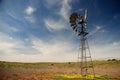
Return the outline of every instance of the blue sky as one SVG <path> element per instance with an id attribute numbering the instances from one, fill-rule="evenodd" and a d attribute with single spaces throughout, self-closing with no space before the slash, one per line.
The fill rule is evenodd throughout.
<path id="1" fill-rule="evenodd" d="M 120 30 L 120 1 L 118 0 L 0 0 L 0 60 L 3 61 L 7 61 L 28 62 L 62 62 L 73 61 L 77 61 L 78 48 L 80 43 L 79 37 L 77 35 L 71 28 L 69 23 L 69 19 L 70 15 L 74 12 L 77 12 L 83 15 L 84 9 L 88 9 L 87 25 L 89 33 L 88 38 L 92 56 L 93 59 L 102 59 L 115 58 L 120 59 L 120 36 L 119 38 Z"/>

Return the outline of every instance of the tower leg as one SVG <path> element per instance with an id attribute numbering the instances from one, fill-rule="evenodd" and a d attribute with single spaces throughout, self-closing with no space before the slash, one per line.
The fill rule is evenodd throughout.
<path id="1" fill-rule="evenodd" d="M 81 58 L 81 60 L 81 62 L 80 63 L 82 64 L 80 65 L 81 71 L 81 75 L 84 77 L 91 75 L 92 75 L 92 76 L 94 79 L 93 75 L 94 77 L 95 75 L 95 74 L 92 60 L 90 51 L 87 39 L 82 33 L 81 36 L 81 56 L 79 52 L 78 55 L 79 53 L 78 57 L 80 57 L 77 59 Z M 78 59 L 79 62 L 80 60 L 79 61 Z"/>

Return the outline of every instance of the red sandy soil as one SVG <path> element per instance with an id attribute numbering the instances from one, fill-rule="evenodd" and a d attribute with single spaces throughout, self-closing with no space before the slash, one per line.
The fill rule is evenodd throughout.
<path id="1" fill-rule="evenodd" d="M 72 74 L 79 73 L 80 69 L 78 69 L 70 67 L 69 68 L 67 67 L 61 67 L 49 66 L 51 67 L 41 68 L 31 68 L 15 67 L 8 67 L 10 68 L 6 67 L 0 67 L 0 80 L 54 80 L 54 77 L 50 75 L 58 74 L 62 74 L 64 73 L 68 74 Z M 100 66 L 99 64 L 99 66 L 95 66 L 95 70 L 96 74 L 102 74 L 107 75 L 113 78 L 120 78 L 120 68 L 118 67 L 109 66 L 109 67 L 105 65 Z"/>
<path id="2" fill-rule="evenodd" d="M 78 74 L 80 73 L 80 69 L 77 65 L 75 68 L 74 64 L 70 63 L 73 65 L 71 66 L 68 65 L 70 64 L 67 64 L 68 66 L 64 66 L 63 63 L 61 66 L 55 65 L 48 65 L 40 66 L 40 65 L 36 67 L 34 65 L 33 67 L 27 66 L 28 65 L 22 67 L 18 66 L 19 67 L 15 66 L 14 67 L 12 66 L 0 66 L 0 80 L 56 80 L 55 77 L 56 74 Z M 118 61 L 104 62 L 106 61 L 101 62 L 103 61 L 95 63 L 94 70 L 95 70 L 95 74 L 104 75 L 110 76 L 108 77 L 110 78 L 119 78 L 116 80 L 120 79 L 120 63 Z M 65 79 L 58 79 L 61 80 L 67 80 Z"/>

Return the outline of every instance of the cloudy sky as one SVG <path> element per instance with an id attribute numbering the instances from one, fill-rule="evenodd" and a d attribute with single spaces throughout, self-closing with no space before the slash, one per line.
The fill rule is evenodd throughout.
<path id="1" fill-rule="evenodd" d="M 3 61 L 7 61 L 28 62 L 60 62 L 73 61 L 77 61 L 77 55 L 79 51 L 78 49 L 80 44 L 80 39 L 72 29 L 70 26 L 69 21 L 69 16 L 74 12 L 82 13 L 83 14 L 84 9 L 88 9 L 87 25 L 89 33 L 88 38 L 92 56 L 93 59 L 98 59 L 115 58 L 120 59 L 120 1 L 118 0 L 0 0 L 0 60 Z"/>

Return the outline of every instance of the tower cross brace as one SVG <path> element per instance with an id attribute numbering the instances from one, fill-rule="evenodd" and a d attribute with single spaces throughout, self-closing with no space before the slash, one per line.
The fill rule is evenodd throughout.
<path id="1" fill-rule="evenodd" d="M 93 74 L 91 75 L 95 76 L 93 64 L 90 51 L 87 39 L 86 35 L 87 37 L 88 33 L 85 28 L 84 25 L 84 23 L 81 23 L 81 30 L 79 35 L 81 40 L 81 50 L 80 48 L 81 52 L 82 53 L 77 53 L 79 54 L 78 57 L 78 62 L 79 60 L 81 64 L 80 63 L 81 70 L 81 74 L 82 76 L 86 76 L 90 74 Z M 80 56 L 80 54 L 81 54 L 81 55 Z M 80 61 L 80 60 L 81 60 L 82 61 Z"/>

